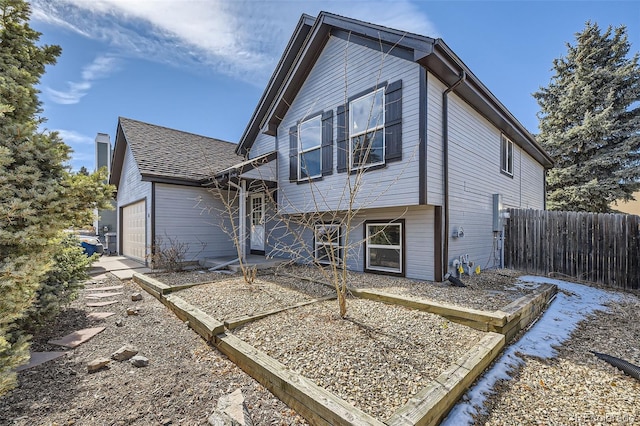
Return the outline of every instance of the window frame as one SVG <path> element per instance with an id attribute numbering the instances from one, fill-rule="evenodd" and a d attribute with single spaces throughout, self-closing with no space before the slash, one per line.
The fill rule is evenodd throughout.
<path id="1" fill-rule="evenodd" d="M 386 114 L 386 86 L 382 86 L 350 99 L 348 103 L 348 120 L 347 124 L 348 128 L 348 156 L 349 170 L 353 171 L 384 166 L 386 163 L 386 145 L 385 136 Z M 381 123 L 372 128 L 367 127 L 365 130 L 354 133 L 352 132 L 353 116 L 354 109 L 353 104 L 365 98 L 370 97 L 375 98 L 376 94 L 381 92 L 381 114 L 382 116 Z M 354 151 L 353 140 L 358 137 L 363 136 L 370 134 L 373 133 L 374 137 L 379 134 L 382 139 L 382 153 L 380 161 L 373 163 L 366 163 L 359 165 L 354 165 Z M 369 119 L 371 115 L 372 110 L 370 110 Z"/>
<path id="2" fill-rule="evenodd" d="M 405 240 L 406 236 L 406 232 L 405 221 L 402 219 L 397 219 L 395 220 L 371 220 L 365 221 L 363 226 L 364 230 L 365 260 L 364 258 L 364 271 L 370 273 L 398 276 L 405 276 L 406 270 L 406 266 L 405 262 L 406 258 L 406 244 Z M 369 241 L 370 236 L 369 229 L 370 226 L 382 226 L 386 227 L 395 226 L 400 226 L 400 243 L 398 246 L 394 245 L 387 245 L 371 244 Z M 388 268 L 370 265 L 370 248 L 399 249 L 399 268 L 397 269 Z"/>
<path id="3" fill-rule="evenodd" d="M 501 173 L 506 175 L 510 177 L 514 176 L 513 172 L 514 162 L 514 143 L 507 137 L 503 134 L 501 134 L 500 157 L 500 167 Z"/>
<path id="4" fill-rule="evenodd" d="M 322 128 L 323 130 L 322 114 L 319 113 L 302 120 L 297 124 L 297 129 L 298 151 L 297 156 L 298 160 L 297 175 L 297 180 L 303 182 L 317 179 L 322 177 Z M 304 149 L 302 147 L 302 136 L 301 126 L 312 121 L 313 120 L 318 120 L 319 126 L 318 125 L 319 133 L 319 143 L 310 148 Z M 302 175 L 303 162 L 302 158 L 304 154 L 317 150 L 319 153 L 319 166 L 318 173 L 304 177 Z"/>
<path id="5" fill-rule="evenodd" d="M 316 223 L 314 226 L 314 261 L 322 265 L 332 265 L 331 260 L 326 260 L 322 261 L 318 259 L 318 252 L 319 248 L 327 246 L 336 247 L 338 252 L 337 265 L 339 266 L 343 264 L 343 256 L 342 237 L 343 239 L 342 231 L 342 227 L 337 223 Z M 327 242 L 320 241 L 317 237 L 319 234 L 317 230 L 320 227 L 337 229 L 338 241 L 334 242 L 333 241 Z"/>

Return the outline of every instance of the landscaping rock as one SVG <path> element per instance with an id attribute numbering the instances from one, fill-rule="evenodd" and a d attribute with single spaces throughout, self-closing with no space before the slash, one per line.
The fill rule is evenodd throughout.
<path id="1" fill-rule="evenodd" d="M 207 419 L 210 426 L 254 426 L 244 401 L 244 397 L 240 389 L 238 389 L 230 394 L 219 398 L 216 409 L 212 415 Z"/>
<path id="2" fill-rule="evenodd" d="M 143 300 L 143 297 L 141 293 L 137 292 L 138 293 L 133 293 L 131 296 L 131 300 L 134 301 L 139 301 Z"/>
<path id="3" fill-rule="evenodd" d="M 106 358 L 97 358 L 87 364 L 87 367 L 88 373 L 93 373 L 107 366 L 110 362 L 110 360 Z"/>
<path id="4" fill-rule="evenodd" d="M 115 325 L 118 327 L 120 327 L 124 326 L 124 320 L 122 319 L 118 319 L 115 321 Z"/>
<path id="5" fill-rule="evenodd" d="M 137 308 L 127 308 L 127 315 L 131 316 L 135 316 L 139 315 L 139 309 Z"/>
<path id="6" fill-rule="evenodd" d="M 129 345 L 125 345 L 112 354 L 111 357 L 113 360 L 120 361 L 124 361 L 129 359 L 136 355 L 138 352 L 138 350 Z"/>
<path id="7" fill-rule="evenodd" d="M 130 359 L 131 364 L 135 366 L 136 367 L 144 367 L 148 366 L 149 361 L 146 357 L 138 355 L 134 356 Z"/>

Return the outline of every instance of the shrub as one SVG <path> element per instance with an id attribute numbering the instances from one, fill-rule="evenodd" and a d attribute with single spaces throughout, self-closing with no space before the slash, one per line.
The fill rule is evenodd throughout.
<path id="1" fill-rule="evenodd" d="M 97 253 L 88 258 L 80 244 L 80 241 L 73 235 L 68 234 L 60 238 L 58 248 L 53 256 L 53 264 L 36 293 L 35 303 L 27 311 L 25 317 L 20 320 L 20 328 L 25 331 L 34 331 L 57 316 L 64 306 L 77 298 L 79 290 L 84 287 L 84 281 L 88 278 L 87 269 L 98 257 Z"/>

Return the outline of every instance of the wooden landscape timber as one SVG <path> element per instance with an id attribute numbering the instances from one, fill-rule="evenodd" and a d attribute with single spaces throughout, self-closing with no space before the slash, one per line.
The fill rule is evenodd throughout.
<path id="1" fill-rule="evenodd" d="M 355 296 L 427 311 L 486 332 L 485 336 L 469 351 L 450 366 L 432 382 L 412 397 L 387 420 L 383 422 L 356 408 L 331 392 L 319 386 L 309 379 L 288 369 L 276 360 L 242 340 L 224 331 L 240 325 L 286 310 L 333 298 L 331 296 L 297 304 L 283 309 L 273 310 L 258 315 L 235 318 L 222 323 L 173 294 L 165 294 L 170 287 L 156 280 L 136 273 L 133 280 L 168 307 L 208 342 L 214 345 L 239 367 L 268 389 L 281 400 L 314 425 L 371 425 L 384 426 L 435 425 L 446 415 L 465 391 L 483 372 L 498 355 L 506 343 L 537 318 L 556 294 L 557 286 L 547 284 L 539 286 L 532 294 L 525 296 L 494 312 L 488 312 L 453 305 L 370 290 L 350 289 Z"/>
<path id="2" fill-rule="evenodd" d="M 246 315 L 230 319 L 224 320 L 224 324 L 227 329 L 231 330 L 245 324 L 288 310 L 293 309 L 320 302 L 336 299 L 336 296 L 327 296 L 320 298 L 298 303 L 284 308 L 280 308 L 268 311 L 263 312 L 255 315 Z"/>
<path id="3" fill-rule="evenodd" d="M 443 418 L 472 383 L 496 357 L 505 345 L 505 335 L 490 332 L 468 352 L 432 382 L 407 402 L 404 406 L 400 408 L 385 422 L 388 426 L 435 425 Z"/>
<path id="4" fill-rule="evenodd" d="M 268 389 L 280 399 L 314 425 L 366 425 L 385 426 L 382 422 L 367 414 L 301 375 L 293 372 L 271 357 L 231 334 L 221 334 L 216 337 L 216 347 L 237 365 Z"/>
<path id="5" fill-rule="evenodd" d="M 504 313 L 507 322 L 501 327 L 497 327 L 491 330 L 505 335 L 507 343 L 514 338 L 518 333 L 527 327 L 543 312 L 556 295 L 557 291 L 557 286 L 549 284 L 542 284 L 533 293 L 516 300 L 495 313 Z"/>
<path id="6" fill-rule="evenodd" d="M 534 292 L 519 299 L 499 310 L 491 312 L 457 306 L 422 298 L 415 298 L 372 290 L 350 289 L 354 296 L 399 305 L 440 315 L 454 322 L 471 327 L 478 330 L 496 332 L 505 335 L 507 343 L 543 312 L 550 301 L 555 295 L 557 291 L 557 286 L 549 284 L 541 284 Z"/>
<path id="7" fill-rule="evenodd" d="M 462 324 L 476 329 L 482 331 L 490 331 L 494 328 L 499 327 L 503 327 L 506 323 L 506 314 L 483 311 L 471 308 L 467 308 L 456 305 L 448 304 L 427 299 L 394 294 L 373 290 L 350 289 L 351 293 L 356 297 L 378 301 L 390 304 L 398 305 L 432 313 L 446 318 L 454 322 Z"/>

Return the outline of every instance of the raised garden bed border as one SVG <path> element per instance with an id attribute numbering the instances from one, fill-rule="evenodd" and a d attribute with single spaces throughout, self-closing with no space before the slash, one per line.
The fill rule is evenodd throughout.
<path id="1" fill-rule="evenodd" d="M 390 426 L 435 425 L 443 418 L 470 385 L 499 354 L 504 345 L 540 315 L 558 291 L 555 285 L 543 284 L 533 293 L 517 300 L 495 312 L 488 312 L 430 301 L 368 290 L 350 289 L 354 296 L 397 304 L 438 314 L 456 322 L 488 332 L 473 348 L 393 414 L 384 424 L 301 375 L 293 372 L 274 359 L 238 338 L 225 333 L 225 325 L 172 293 L 172 287 L 142 274 L 134 274 L 133 279 L 146 291 L 167 306 L 208 342 L 214 345 L 246 372 L 313 424 L 328 425 L 386 425 Z M 226 321 L 231 327 L 239 321 L 244 323 L 283 311 L 275 310 L 264 314 Z"/>

